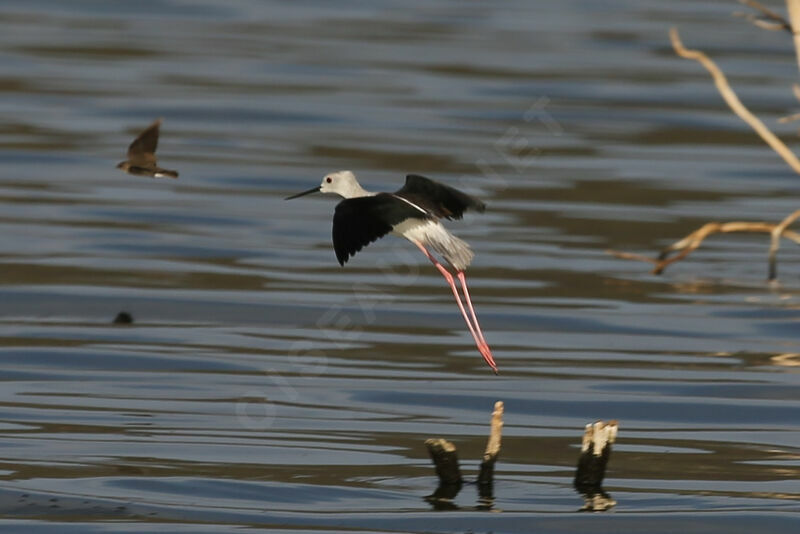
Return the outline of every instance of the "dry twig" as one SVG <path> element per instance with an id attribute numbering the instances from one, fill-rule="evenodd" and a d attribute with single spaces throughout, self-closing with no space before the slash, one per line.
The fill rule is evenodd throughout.
<path id="1" fill-rule="evenodd" d="M 774 280 L 777 276 L 777 272 L 776 257 L 779 246 L 779 241 L 782 236 L 791 239 L 796 243 L 800 244 L 800 237 L 794 232 L 787 231 L 787 227 L 795 221 L 800 215 L 799 209 L 788 216 L 771 230 L 771 242 L 769 252 L 769 265 L 768 280 Z"/>
<path id="2" fill-rule="evenodd" d="M 792 34 L 795 47 L 797 62 L 800 69 L 800 35 L 795 29 L 800 28 L 800 0 L 787 0 L 787 5 L 790 22 L 790 26 L 789 30 Z"/>
<path id="3" fill-rule="evenodd" d="M 719 92 L 732 111 L 754 129 L 771 148 L 776 151 L 795 172 L 800 173 L 800 160 L 790 151 L 786 145 L 765 126 L 763 122 L 750 112 L 741 102 L 728 83 L 727 79 L 720 69 L 707 55 L 700 51 L 685 48 L 680 39 L 677 28 L 673 27 L 670 31 L 670 38 L 674 49 L 679 56 L 689 59 L 693 59 L 701 63 L 710 73 Z"/>
<path id="4" fill-rule="evenodd" d="M 699 247 L 702 242 L 710 235 L 718 233 L 769 233 L 772 237 L 772 245 L 769 254 L 769 280 L 775 279 L 776 274 L 775 259 L 779 246 L 780 236 L 789 239 L 800 245 L 800 234 L 786 228 L 800 216 L 800 209 L 779 224 L 763 222 L 733 222 L 723 223 L 713 222 L 707 223 L 680 240 L 663 249 L 657 257 L 653 258 L 641 255 L 611 250 L 606 251 L 611 255 L 623 259 L 642 261 L 654 264 L 652 274 L 661 274 L 667 266 L 678 261 L 682 260 Z"/>
<path id="5" fill-rule="evenodd" d="M 778 120 L 779 123 L 786 123 L 794 121 L 800 119 L 800 113 L 796 113 L 780 118 Z M 793 94 L 798 101 L 800 101 L 800 85 L 795 83 L 792 87 Z"/>
<path id="6" fill-rule="evenodd" d="M 792 32 L 791 25 L 785 18 L 754 0 L 738 0 L 744 5 L 748 6 L 761 13 L 760 17 L 750 13 L 745 13 L 737 12 L 733 14 L 736 16 L 741 16 L 760 28 L 775 31 L 785 31 Z"/>
<path id="7" fill-rule="evenodd" d="M 705 238 L 714 233 L 752 232 L 769 233 L 771 238 L 768 260 L 768 277 L 771 281 L 777 277 L 776 257 L 780 242 L 780 237 L 784 237 L 800 244 L 800 235 L 787 228 L 800 217 L 800 209 L 791 214 L 779 223 L 757 222 L 733 222 L 723 223 L 713 222 L 707 223 L 684 238 L 663 249 L 657 258 L 651 258 L 636 254 L 608 250 L 609 253 L 619 258 L 649 262 L 654 264 L 652 274 L 660 274 L 668 265 L 683 259 L 700 246 Z M 800 175 L 800 161 L 782 141 L 770 131 L 768 127 L 745 107 L 731 88 L 724 74 L 719 68 L 707 55 L 700 51 L 687 49 L 682 43 L 677 29 L 673 27 L 670 31 L 670 39 L 676 53 L 681 57 L 698 61 L 709 71 L 719 92 L 732 111 L 755 130 L 762 139 L 796 172 Z M 769 19 L 789 24 L 783 18 L 753 0 L 742 0 L 742 2 L 762 12 Z M 790 17 L 794 27 L 800 27 L 800 0 L 787 0 Z M 793 32 L 798 60 L 800 65 L 800 33 Z M 794 85 L 794 93 L 800 100 L 800 87 Z"/>

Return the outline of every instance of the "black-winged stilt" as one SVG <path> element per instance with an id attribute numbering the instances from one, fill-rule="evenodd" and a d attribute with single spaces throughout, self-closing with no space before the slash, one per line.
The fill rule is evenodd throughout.
<path id="1" fill-rule="evenodd" d="M 136 138 L 129 146 L 127 153 L 128 160 L 119 163 L 116 167 L 127 173 L 140 176 L 148 176 L 158 178 L 165 177 L 178 178 L 178 172 L 173 170 L 164 169 L 157 166 L 157 162 L 155 154 L 158 142 L 160 125 L 162 121 L 159 119 L 155 121 Z"/>
<path id="2" fill-rule="evenodd" d="M 407 175 L 405 186 L 393 193 L 375 193 L 364 190 L 350 171 L 340 171 L 325 175 L 320 186 L 285 198 L 289 200 L 316 192 L 337 194 L 344 198 L 336 207 L 333 219 L 333 244 L 337 259 L 342 266 L 363 247 L 389 233 L 402 236 L 414 243 L 436 267 L 447 281 L 478 349 L 489 366 L 497 373 L 497 366 L 479 325 L 470 297 L 464 273 L 474 255 L 468 244 L 450 233 L 440 222 L 440 218 L 461 219 L 466 210 L 485 211 L 485 203 L 453 188 L 418 175 Z M 467 307 L 462 302 L 452 274 L 433 255 L 429 249 L 443 258 L 452 268 L 462 288 Z"/>

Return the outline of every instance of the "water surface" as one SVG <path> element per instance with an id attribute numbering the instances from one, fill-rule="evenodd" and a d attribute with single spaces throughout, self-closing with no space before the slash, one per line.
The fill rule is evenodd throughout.
<path id="1" fill-rule="evenodd" d="M 774 122 L 795 109 L 796 62 L 787 36 L 758 30 L 730 16 L 734 2 L 506 2 L 502 6 L 457 2 L 206 2 L 152 1 L 136 3 L 14 1 L 0 9 L 0 380 L 0 506 L 7 529 L 28 532 L 215 532 L 236 530 L 577 532 L 588 528 L 629 532 L 797 531 L 800 493 L 800 290 L 797 249 L 786 244 L 780 253 L 779 284 L 767 285 L 765 236 L 717 236 L 661 277 L 649 275 L 647 265 L 611 258 L 608 248 L 651 253 L 709 220 L 778 220 L 797 208 L 798 178 L 726 109 L 701 66 L 671 53 L 666 29 L 677 24 L 687 46 L 702 48 L 718 60 L 744 101 L 786 139 L 795 140 L 796 126 Z M 448 225 L 478 253 L 469 272 L 472 296 L 502 373 L 495 378 L 480 358 L 441 277 L 409 243 L 391 237 L 371 245 L 340 269 L 329 244 L 334 199 L 320 196 L 285 202 L 282 197 L 316 185 L 327 171 L 354 169 L 367 189 L 394 190 L 410 171 L 451 183 L 487 201 L 487 214 Z M 450 513 L 436 513 L 424 499 L 437 484 L 423 441 L 443 436 L 457 443 L 465 475 L 475 477 L 495 400 L 506 402 L 503 451 L 496 469 L 494 513 L 478 509 L 476 488 L 465 486 Z M 571 484 L 583 425 L 598 419 L 621 421 L 604 488 L 619 502 L 612 513 L 587 515 Z M 159 162 L 182 173 L 178 181 L 140 179 L 113 169 L 133 137 L 156 117 L 163 117 Z M 131 326 L 110 324 L 122 309 L 135 318 Z"/>

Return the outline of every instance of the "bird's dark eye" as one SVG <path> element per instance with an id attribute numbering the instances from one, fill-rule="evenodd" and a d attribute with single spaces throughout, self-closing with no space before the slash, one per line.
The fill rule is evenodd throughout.
<path id="1" fill-rule="evenodd" d="M 332 178 L 328 177 L 326 179 L 327 184 L 328 183 L 332 183 Z"/>

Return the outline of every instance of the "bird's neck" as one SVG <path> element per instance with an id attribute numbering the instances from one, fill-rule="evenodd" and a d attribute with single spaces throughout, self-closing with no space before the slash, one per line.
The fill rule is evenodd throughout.
<path id="1" fill-rule="evenodd" d="M 357 183 L 351 183 L 353 184 L 348 184 L 348 188 L 344 191 L 339 194 L 346 199 L 362 197 L 375 195 L 375 193 L 369 192 L 365 190 Z"/>

